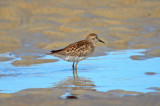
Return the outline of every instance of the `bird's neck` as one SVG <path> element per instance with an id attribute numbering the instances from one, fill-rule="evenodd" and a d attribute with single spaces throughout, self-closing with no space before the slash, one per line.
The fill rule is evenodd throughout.
<path id="1" fill-rule="evenodd" d="M 86 40 L 89 42 L 95 47 L 97 42 L 96 42 L 92 40 Z"/>
<path id="2" fill-rule="evenodd" d="M 90 44 L 91 42 L 94 47 L 95 47 L 97 42 L 93 41 L 90 41 Z"/>

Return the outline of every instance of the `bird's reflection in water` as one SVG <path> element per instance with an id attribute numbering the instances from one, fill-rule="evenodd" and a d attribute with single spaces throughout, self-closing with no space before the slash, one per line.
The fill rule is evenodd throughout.
<path id="1" fill-rule="evenodd" d="M 86 78 L 82 77 L 76 77 L 72 76 L 74 77 L 67 77 L 69 78 L 62 80 L 64 81 L 61 81 L 57 84 L 55 86 L 56 88 L 70 90 L 84 90 L 95 91 L 94 86 L 95 88 L 94 82 Z"/>
<path id="2" fill-rule="evenodd" d="M 97 89 L 94 89 L 95 86 L 93 81 L 90 80 L 86 78 L 82 77 L 78 77 L 77 72 L 76 72 L 76 76 L 73 69 L 73 77 L 69 77 L 61 81 L 56 84 L 54 84 L 55 86 L 54 88 L 62 89 L 66 91 L 65 92 L 64 94 L 60 96 L 60 98 L 65 99 L 77 99 L 78 97 L 78 96 L 82 95 L 87 91 L 94 91 Z M 74 70 L 76 71 L 78 70 Z"/>

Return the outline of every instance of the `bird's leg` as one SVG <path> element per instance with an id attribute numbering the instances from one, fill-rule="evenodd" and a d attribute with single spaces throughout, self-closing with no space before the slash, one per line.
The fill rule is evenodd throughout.
<path id="1" fill-rule="evenodd" d="M 74 61 L 72 67 L 73 69 L 74 71 L 74 63 L 75 63 Z"/>
<path id="2" fill-rule="evenodd" d="M 75 72 L 74 63 L 75 63 L 74 61 L 72 66 L 73 70 L 73 75 L 75 79 L 75 75 L 74 70 Z"/>
<path id="3" fill-rule="evenodd" d="M 77 70 L 78 61 L 77 63 L 76 61 L 75 70 Z"/>
<path id="4" fill-rule="evenodd" d="M 78 62 L 76 62 L 75 69 L 76 75 L 78 79 L 77 69 L 77 66 Z"/>

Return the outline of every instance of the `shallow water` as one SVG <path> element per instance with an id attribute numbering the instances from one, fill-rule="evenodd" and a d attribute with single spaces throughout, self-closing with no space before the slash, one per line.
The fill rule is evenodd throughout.
<path id="1" fill-rule="evenodd" d="M 17 60 L 17 58 L 10 61 L 0 63 L 0 75 L 7 75 L 5 76 L 0 76 L 0 93 L 13 93 L 24 89 L 33 88 L 46 88 L 59 87 L 67 89 L 65 90 L 74 89 L 82 89 L 89 90 L 106 91 L 110 90 L 119 89 L 130 91 L 147 92 L 153 92 L 154 90 L 147 88 L 154 87 L 160 87 L 159 80 L 160 82 L 160 69 L 159 65 L 160 61 L 160 58 L 157 57 L 149 59 L 143 60 L 133 60 L 129 57 L 136 55 L 144 55 L 140 52 L 145 52 L 144 48 L 139 50 L 129 50 L 117 51 L 109 52 L 106 56 L 93 57 L 89 57 L 88 59 L 81 61 L 78 65 L 78 74 L 79 78 L 74 79 L 72 72 L 72 63 L 61 60 L 57 62 L 49 63 L 34 65 L 27 67 L 16 67 L 11 64 L 12 61 Z M 42 58 L 46 59 L 58 59 L 57 57 L 49 56 L 49 55 Z M 158 74 L 152 75 L 146 75 L 145 72 L 154 72 Z M 2 55 L 5 56 L 7 55 Z"/>

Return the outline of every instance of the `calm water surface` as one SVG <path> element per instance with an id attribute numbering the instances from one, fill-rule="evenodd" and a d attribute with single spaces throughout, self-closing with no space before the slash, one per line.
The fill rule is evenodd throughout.
<path id="1" fill-rule="evenodd" d="M 144 55 L 140 53 L 146 50 L 125 50 L 121 51 L 117 51 L 111 52 L 104 56 L 94 57 L 90 57 L 87 59 L 79 62 L 78 68 L 78 72 L 79 78 L 74 80 L 72 70 L 72 63 L 61 60 L 57 62 L 34 65 L 27 67 L 16 67 L 11 64 L 12 61 L 2 62 L 0 64 L 0 74 L 9 76 L 0 76 L 0 93 L 13 93 L 24 89 L 33 88 L 46 88 L 59 87 L 68 89 L 68 88 L 72 89 L 72 88 L 92 90 L 103 91 L 105 92 L 109 90 L 120 89 L 129 91 L 148 92 L 153 92 L 154 90 L 146 88 L 153 87 L 160 87 L 160 69 L 159 65 L 160 61 L 160 58 L 157 57 L 145 60 L 132 60 L 129 56 L 138 55 Z M 45 56 L 44 59 L 57 59 L 57 57 L 49 56 Z M 152 75 L 146 75 L 145 72 L 154 72 L 158 74 Z"/>

